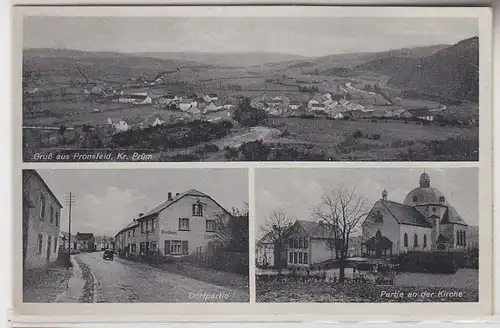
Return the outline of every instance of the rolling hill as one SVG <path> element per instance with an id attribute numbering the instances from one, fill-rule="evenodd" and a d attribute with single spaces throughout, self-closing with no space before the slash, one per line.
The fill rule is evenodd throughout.
<path id="1" fill-rule="evenodd" d="M 389 84 L 405 90 L 410 90 L 425 95 L 430 95 L 450 99 L 456 99 L 477 102 L 479 95 L 479 65 L 478 61 L 479 51 L 479 40 L 477 36 L 459 42 L 454 45 L 444 48 L 429 56 L 424 56 L 420 58 L 396 57 L 388 57 L 375 60 L 356 66 L 355 69 L 359 71 L 369 71 L 389 76 Z"/>
<path id="2" fill-rule="evenodd" d="M 257 52 L 235 53 L 219 53 L 197 52 L 147 52 L 145 53 L 138 53 L 137 55 L 154 58 L 173 60 L 179 60 L 195 62 L 202 64 L 212 65 L 226 67 L 244 67 L 259 66 L 263 64 L 285 62 L 297 60 L 303 60 L 308 58 L 297 55 L 272 52 Z"/>

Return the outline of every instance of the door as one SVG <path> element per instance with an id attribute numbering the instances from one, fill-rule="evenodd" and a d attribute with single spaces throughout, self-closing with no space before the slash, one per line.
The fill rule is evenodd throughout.
<path id="1" fill-rule="evenodd" d="M 51 248 L 52 237 L 50 236 L 49 235 L 47 243 L 46 258 L 46 263 L 47 265 L 50 264 L 50 260 Z"/>

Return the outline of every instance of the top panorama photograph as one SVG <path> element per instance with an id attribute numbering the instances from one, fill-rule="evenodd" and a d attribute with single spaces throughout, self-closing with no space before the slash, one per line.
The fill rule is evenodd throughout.
<path id="1" fill-rule="evenodd" d="M 143 161 L 166 162 L 274 161 L 479 161 L 479 27 L 477 18 L 425 17 L 114 17 L 25 16 L 23 20 L 22 109 L 23 158 L 25 162 L 110 162 Z"/>

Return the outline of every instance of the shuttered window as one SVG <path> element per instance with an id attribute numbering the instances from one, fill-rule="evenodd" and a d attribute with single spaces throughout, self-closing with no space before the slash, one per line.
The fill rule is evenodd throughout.
<path id="1" fill-rule="evenodd" d="M 182 241 L 182 254 L 185 255 L 189 255 L 188 242 L 189 241 Z"/>
<path id="2" fill-rule="evenodd" d="M 169 240 L 165 240 L 164 245 L 164 253 L 165 255 L 170 254 L 171 254 L 170 249 L 170 242 Z"/>

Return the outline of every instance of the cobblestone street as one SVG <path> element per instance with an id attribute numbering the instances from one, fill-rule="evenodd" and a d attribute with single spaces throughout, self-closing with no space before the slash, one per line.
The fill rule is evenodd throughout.
<path id="1" fill-rule="evenodd" d="M 97 252 L 93 253 L 84 253 L 74 256 L 78 263 L 85 281 L 80 302 L 92 302 L 93 284 L 94 276 L 96 280 L 96 302 L 115 303 L 132 302 L 244 302 L 249 300 L 248 290 L 234 289 L 215 285 L 179 275 L 163 271 L 141 263 L 132 262 L 116 258 L 112 261 L 102 259 L 102 253 Z"/>

